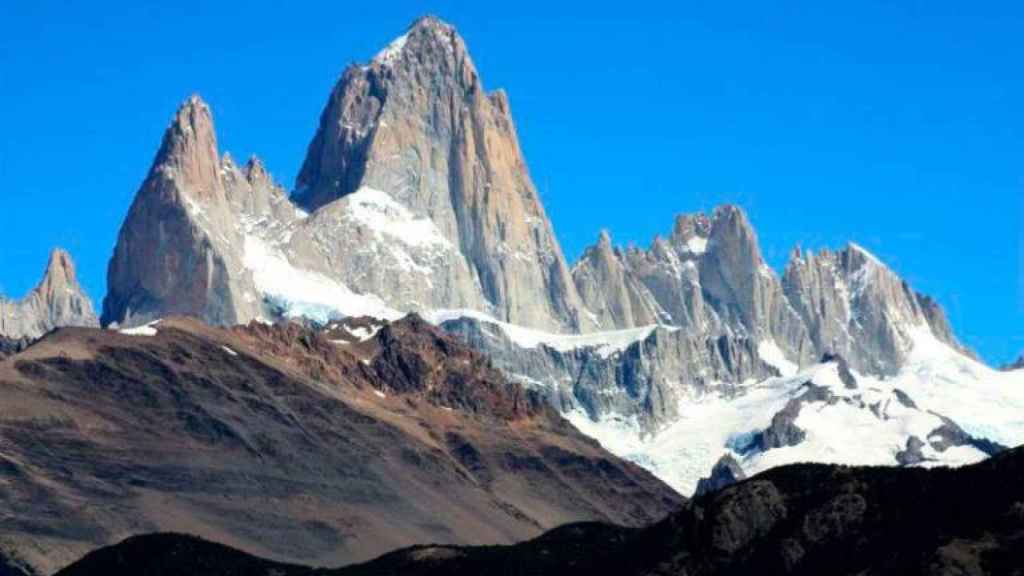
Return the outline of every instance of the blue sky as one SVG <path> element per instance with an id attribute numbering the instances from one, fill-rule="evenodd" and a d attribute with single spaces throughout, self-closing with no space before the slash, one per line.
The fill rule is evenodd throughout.
<path id="1" fill-rule="evenodd" d="M 346 64 L 368 59 L 423 12 L 434 13 L 455 24 L 466 39 L 487 88 L 506 88 L 533 176 L 567 255 L 573 259 L 607 227 L 616 242 L 647 245 L 654 234 L 670 231 L 673 214 L 711 209 L 722 202 L 738 203 L 750 213 L 770 264 L 780 270 L 794 243 L 808 248 L 837 247 L 852 239 L 879 255 L 920 290 L 935 295 L 947 309 L 958 335 L 992 363 L 1006 362 L 1024 349 L 1024 74 L 1024 6 L 1015 2 L 853 2 L 843 9 L 824 2 L 677 3 L 675 7 L 635 2 L 605 10 L 535 2 L 504 3 L 410 2 L 391 0 L 379 3 L 226 3 L 113 1 L 103 3 L 5 2 L 0 9 L 0 292 L 18 298 L 36 282 L 52 245 L 71 249 L 86 288 L 98 305 L 105 292 L 105 271 L 118 228 L 177 104 L 196 91 L 212 105 L 222 150 L 241 158 L 259 154 L 279 181 L 291 187 L 327 95 Z"/>

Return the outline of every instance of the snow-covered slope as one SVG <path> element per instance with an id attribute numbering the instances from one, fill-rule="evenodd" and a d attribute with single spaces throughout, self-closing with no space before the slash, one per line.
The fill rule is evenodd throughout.
<path id="1" fill-rule="evenodd" d="M 841 380 L 837 362 L 818 364 L 789 377 L 776 377 L 723 391 L 696 392 L 680 400 L 677 421 L 650 435 L 633 419 L 612 414 L 595 421 L 579 408 L 566 415 L 583 432 L 599 440 L 610 451 L 645 466 L 682 493 L 690 494 L 723 454 L 733 454 L 748 475 L 788 463 L 817 462 L 857 465 L 964 465 L 985 458 L 992 442 L 1004 446 L 1024 445 L 1024 371 L 997 372 L 937 341 L 929 332 L 917 332 L 910 361 L 895 377 L 875 378 L 853 373 L 857 386 L 850 388 Z M 763 435 L 793 401 L 799 406 L 788 424 L 803 432 L 803 438 L 791 445 L 763 446 Z"/>

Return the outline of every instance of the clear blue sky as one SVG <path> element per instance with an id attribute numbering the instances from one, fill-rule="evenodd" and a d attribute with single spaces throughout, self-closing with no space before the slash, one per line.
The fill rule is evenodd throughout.
<path id="1" fill-rule="evenodd" d="M 557 2 L 387 2 L 366 3 L 194 2 L 4 2 L 0 12 L 0 291 L 18 298 L 37 281 L 50 247 L 61 244 L 72 251 L 89 294 L 99 303 L 105 292 L 105 268 L 122 219 L 177 104 L 197 91 L 213 106 L 221 147 L 238 158 L 260 154 L 278 180 L 290 188 L 329 91 L 347 62 L 366 60 L 424 11 L 453 22 L 467 40 L 487 88 L 506 87 L 529 164 L 568 257 L 575 258 L 606 226 L 616 242 L 647 244 L 655 233 L 670 231 L 673 213 L 708 210 L 719 203 L 736 202 L 749 211 L 771 264 L 779 270 L 795 242 L 814 249 L 855 240 L 875 252 L 919 289 L 939 297 L 961 338 L 992 363 L 1007 361 L 1024 349 L 1024 239 L 1021 235 L 1024 206 L 1024 9 L 1019 2 L 928 2 L 772 3 L 624 3 L 613 9 L 559 7 Z"/>

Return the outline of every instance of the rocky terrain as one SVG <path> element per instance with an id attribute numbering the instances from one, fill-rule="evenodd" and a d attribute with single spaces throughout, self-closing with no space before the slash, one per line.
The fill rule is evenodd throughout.
<path id="1" fill-rule="evenodd" d="M 507 547 L 420 546 L 391 553 L 369 563 L 335 570 L 314 569 L 276 564 L 188 536 L 165 534 L 136 537 L 88 555 L 59 574 L 215 575 L 265 573 L 296 575 L 317 574 L 344 576 L 373 575 L 579 574 L 670 575 L 706 576 L 732 574 L 839 575 L 1016 575 L 1024 573 L 1024 501 L 1017 487 L 1024 479 L 1024 453 L 1019 448 L 977 465 L 956 469 L 854 468 L 807 464 L 782 467 L 695 499 L 661 522 L 639 530 L 597 523 L 574 524 L 555 529 L 534 540 Z"/>
<path id="2" fill-rule="evenodd" d="M 171 318 L 123 331 L 71 328 L 58 330 L 0 363 L 0 500 L 5 513 L 0 528 L 0 550 L 12 564 L 49 574 L 94 548 L 137 534 L 159 531 L 187 532 L 278 560 L 333 565 L 358 561 L 414 543 L 489 544 L 517 542 L 564 523 L 589 519 L 638 526 L 662 517 L 683 501 L 675 492 L 637 465 L 620 460 L 574 429 L 536 394 L 508 381 L 485 357 L 414 316 L 386 326 L 362 321 L 334 324 L 322 333 L 296 324 L 269 326 L 258 323 L 229 329 L 210 327 L 196 320 Z"/>
<path id="3" fill-rule="evenodd" d="M 44 274 L 38 285 L 20 300 L 10 300 L 0 295 L 0 357 L 7 351 L 23 346 L 27 341 L 40 337 L 56 327 L 69 326 L 98 326 L 98 320 L 93 310 L 91 301 L 78 283 L 75 266 L 69 254 L 61 249 L 54 249 L 51 254 Z"/>

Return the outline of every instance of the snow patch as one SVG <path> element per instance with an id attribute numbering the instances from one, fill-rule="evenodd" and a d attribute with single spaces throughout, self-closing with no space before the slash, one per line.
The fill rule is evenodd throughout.
<path id="1" fill-rule="evenodd" d="M 511 341 L 521 348 L 533 349 L 543 345 L 558 351 L 563 352 L 584 348 L 594 348 L 599 357 L 606 358 L 624 350 L 634 343 L 646 339 L 659 325 L 654 325 L 620 330 L 579 334 L 560 334 L 546 332 L 500 321 L 482 312 L 469 309 L 451 309 L 425 312 L 424 317 L 430 322 L 438 325 L 444 322 L 461 318 L 470 318 L 499 327 Z M 677 330 L 675 327 L 660 326 L 662 329 Z"/>
<path id="2" fill-rule="evenodd" d="M 408 38 L 408 34 L 404 34 L 394 40 L 382 50 L 375 55 L 372 61 L 384 65 L 391 64 L 399 57 L 407 42 Z"/>
<path id="3" fill-rule="evenodd" d="M 157 320 L 141 326 L 119 330 L 119 333 L 134 336 L 144 336 L 151 337 L 155 336 L 159 333 L 155 327 L 161 320 Z"/>
<path id="4" fill-rule="evenodd" d="M 318 273 L 294 267 L 279 250 L 253 235 L 245 235 L 243 266 L 252 273 L 255 284 L 269 302 L 280 308 L 284 316 L 290 318 L 305 317 L 325 325 L 330 320 L 350 316 L 369 316 L 387 320 L 399 319 L 402 314 L 390 308 L 378 296 L 357 294 L 342 283 L 331 279 Z"/>
<path id="5" fill-rule="evenodd" d="M 695 235 L 688 240 L 685 245 L 686 249 L 691 253 L 697 255 L 701 255 L 705 253 L 707 248 L 707 239 L 703 237 Z"/>
<path id="6" fill-rule="evenodd" d="M 677 420 L 651 435 L 632 417 L 609 414 L 595 422 L 579 408 L 564 415 L 584 433 L 596 439 L 610 451 L 643 466 L 683 494 L 692 494 L 700 477 L 705 477 L 722 454 L 733 453 L 748 476 L 781 465 L 802 462 L 816 462 L 852 465 L 897 465 L 896 454 L 903 450 L 910 435 L 924 440 L 944 422 L 937 414 L 950 418 L 970 435 L 1010 446 L 1024 445 L 1024 372 L 998 372 L 965 356 L 936 339 L 925 325 L 911 330 L 912 347 L 907 364 L 894 378 L 874 378 L 854 373 L 859 387 L 849 390 L 839 377 L 837 363 L 818 364 L 788 376 L 734 386 L 729 393 L 694 394 L 680 401 Z M 772 418 L 789 400 L 805 393 L 807 381 L 828 389 L 839 401 L 804 403 L 795 424 L 807 434 L 800 444 L 758 452 L 748 451 L 754 436 L 769 425 Z M 951 447 L 941 452 L 927 445 L 922 448 L 923 466 L 960 466 L 983 460 L 987 455 L 972 446 Z M 759 349 L 760 356 L 778 361 L 770 345 Z M 907 407 L 900 399 L 908 395 L 917 407 Z"/>
<path id="7" fill-rule="evenodd" d="M 798 365 L 788 360 L 782 351 L 773 340 L 762 340 L 758 346 L 758 355 L 765 363 L 776 368 L 782 376 L 791 376 L 797 373 L 799 369 Z"/>
<path id="8" fill-rule="evenodd" d="M 368 340 L 374 336 L 380 330 L 380 326 L 368 327 L 363 327 L 362 326 L 353 328 L 345 327 L 345 330 L 361 342 Z"/>
<path id="9" fill-rule="evenodd" d="M 238 356 L 238 354 L 233 350 L 227 346 L 221 346 L 221 347 L 223 351 L 230 355 L 231 356 Z"/>
<path id="10" fill-rule="evenodd" d="M 441 233 L 430 218 L 416 218 L 410 210 L 392 198 L 388 193 L 368 187 L 363 187 L 345 197 L 349 205 L 349 213 L 352 218 L 370 229 L 398 240 L 409 246 L 437 246 L 451 249 L 451 244 Z"/>
<path id="11" fill-rule="evenodd" d="M 387 397 L 388 396 L 384 393 L 378 390 L 374 390 L 374 394 L 383 399 L 386 399 Z"/>

